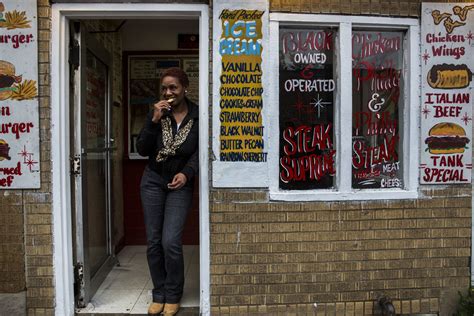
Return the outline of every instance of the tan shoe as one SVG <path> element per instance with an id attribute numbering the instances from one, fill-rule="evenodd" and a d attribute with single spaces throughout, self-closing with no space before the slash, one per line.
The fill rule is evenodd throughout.
<path id="1" fill-rule="evenodd" d="M 158 315 L 163 311 L 165 303 L 160 303 L 152 302 L 149 307 L 148 310 L 148 315 L 151 316 L 156 316 Z"/>
<path id="2" fill-rule="evenodd" d="M 164 307 L 164 309 L 162 315 L 169 316 L 175 315 L 179 310 L 180 306 L 180 304 L 179 303 L 175 304 L 172 304 L 166 303 Z"/>

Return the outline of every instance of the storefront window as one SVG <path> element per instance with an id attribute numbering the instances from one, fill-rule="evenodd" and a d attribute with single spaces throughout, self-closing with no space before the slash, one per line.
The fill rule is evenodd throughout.
<path id="1" fill-rule="evenodd" d="M 403 188 L 402 169 L 402 163 L 400 153 L 400 114 L 403 108 L 403 97 L 401 93 L 403 89 L 403 78 L 402 74 L 403 62 L 403 32 L 353 31 L 352 36 L 352 61 L 353 65 L 352 84 L 353 88 L 352 101 L 352 186 L 357 189 L 376 188 Z"/>
<path id="2" fill-rule="evenodd" d="M 270 57 L 272 68 L 279 72 L 270 78 L 270 107 L 268 117 L 274 124 L 270 126 L 270 151 L 269 155 L 270 199 L 295 201 L 328 200 L 350 200 L 415 198 L 418 194 L 419 129 L 417 121 L 420 103 L 418 89 L 420 85 L 419 22 L 415 19 L 371 18 L 346 16 L 275 13 L 270 15 Z"/>
<path id="3" fill-rule="evenodd" d="M 332 188 L 334 184 L 334 178 L 336 173 L 335 162 L 336 151 L 334 141 L 334 94 L 336 87 L 334 76 L 334 42 L 335 32 L 329 28 L 312 28 L 280 27 L 280 34 L 279 66 L 280 90 L 279 98 L 280 128 L 280 178 L 279 185 L 281 189 L 301 190 L 326 188 Z"/>

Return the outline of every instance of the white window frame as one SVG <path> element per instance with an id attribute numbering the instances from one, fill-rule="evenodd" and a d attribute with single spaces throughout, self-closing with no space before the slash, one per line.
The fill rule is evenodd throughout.
<path id="1" fill-rule="evenodd" d="M 418 19 L 328 15 L 271 13 L 270 18 L 270 72 L 274 74 L 270 76 L 268 111 L 269 135 L 275 135 L 270 138 L 268 161 L 270 185 L 270 199 L 285 201 L 323 201 L 356 200 L 411 199 L 418 198 L 419 127 L 420 91 L 420 28 Z M 314 26 L 320 27 L 331 26 L 338 28 L 338 34 L 335 45 L 339 51 L 337 55 L 337 79 L 335 101 L 334 121 L 336 142 L 336 180 L 335 189 L 290 190 L 283 190 L 279 188 L 279 86 L 279 24 L 285 25 Z M 352 42 L 352 28 L 367 28 L 397 30 L 406 30 L 406 39 L 404 49 L 404 63 L 403 76 L 405 84 L 403 93 L 404 99 L 402 128 L 400 132 L 402 136 L 403 155 L 402 160 L 404 189 L 355 189 L 351 188 L 352 162 L 352 129 L 343 127 L 343 122 L 352 122 L 352 52 L 351 45 L 346 44 Z"/>

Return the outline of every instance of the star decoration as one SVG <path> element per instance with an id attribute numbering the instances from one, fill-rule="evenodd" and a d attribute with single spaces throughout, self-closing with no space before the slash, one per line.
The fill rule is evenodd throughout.
<path id="1" fill-rule="evenodd" d="M 422 114 L 425 115 L 425 119 L 427 119 L 427 117 L 431 111 L 430 110 L 426 104 L 425 106 L 422 110 Z"/>
<path id="2" fill-rule="evenodd" d="M 23 159 L 23 163 L 29 167 L 30 172 L 34 171 L 32 169 L 32 167 L 39 162 L 36 161 L 32 159 L 34 158 L 32 158 L 34 154 L 27 151 L 26 146 L 25 144 L 24 147 L 18 155 L 20 155 Z"/>
<path id="3" fill-rule="evenodd" d="M 423 61 L 424 60 L 426 66 L 428 60 L 431 56 L 430 55 L 425 48 L 425 51 L 423 55 L 422 56 Z"/>
<path id="4" fill-rule="evenodd" d="M 469 121 L 472 121 L 472 118 L 468 116 L 467 112 L 465 112 L 465 113 L 461 119 L 465 124 L 466 125 L 468 125 Z"/>
<path id="5" fill-rule="evenodd" d="M 19 156 L 20 154 L 21 158 L 22 156 L 25 163 L 25 160 L 29 153 L 28 152 L 26 149 L 26 145 L 24 145 L 24 149 L 19 153 L 18 154 Z"/>
<path id="6" fill-rule="evenodd" d="M 298 95 L 296 103 L 291 106 L 297 111 L 300 118 L 301 118 L 302 112 L 303 109 L 304 111 L 304 105 L 302 101 L 301 100 L 300 96 Z"/>
<path id="7" fill-rule="evenodd" d="M 29 168 L 30 172 L 32 172 L 32 167 L 39 162 L 33 160 L 32 158 L 33 154 L 29 154 L 29 157 L 26 159 L 25 163 Z"/>
<path id="8" fill-rule="evenodd" d="M 325 105 L 329 105 L 333 103 L 331 102 L 324 102 L 323 99 L 320 98 L 319 94 L 317 94 L 317 98 L 315 98 L 314 97 L 313 102 L 309 103 L 314 106 L 313 107 L 317 108 L 318 112 L 318 118 L 320 118 L 320 112 L 322 108 L 325 108 Z"/>
<path id="9" fill-rule="evenodd" d="M 471 44 L 471 40 L 474 40 L 474 35 L 471 31 L 470 29 L 469 32 L 466 36 L 466 37 L 469 41 L 469 45 Z"/>

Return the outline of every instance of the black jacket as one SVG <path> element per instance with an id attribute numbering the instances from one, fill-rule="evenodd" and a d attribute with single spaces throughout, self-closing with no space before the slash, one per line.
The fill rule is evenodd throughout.
<path id="1" fill-rule="evenodd" d="M 148 113 L 145 124 L 140 133 L 137 140 L 137 147 L 138 153 L 142 156 L 148 156 L 149 160 L 148 164 L 149 168 L 161 175 L 167 183 L 171 182 L 174 176 L 178 173 L 183 173 L 187 178 L 186 186 L 193 186 L 192 178 L 198 173 L 199 162 L 198 158 L 199 130 L 199 126 L 198 122 L 199 114 L 198 106 L 186 98 L 188 109 L 188 113 L 180 125 L 184 127 L 190 119 L 193 119 L 193 125 L 185 141 L 176 151 L 176 155 L 169 157 L 165 160 L 160 162 L 156 162 L 156 156 L 159 150 L 163 148 L 161 120 L 157 123 L 152 123 L 153 110 Z M 174 118 L 171 114 L 164 114 L 169 116 L 172 123 L 173 135 L 177 134 L 177 124 Z"/>

